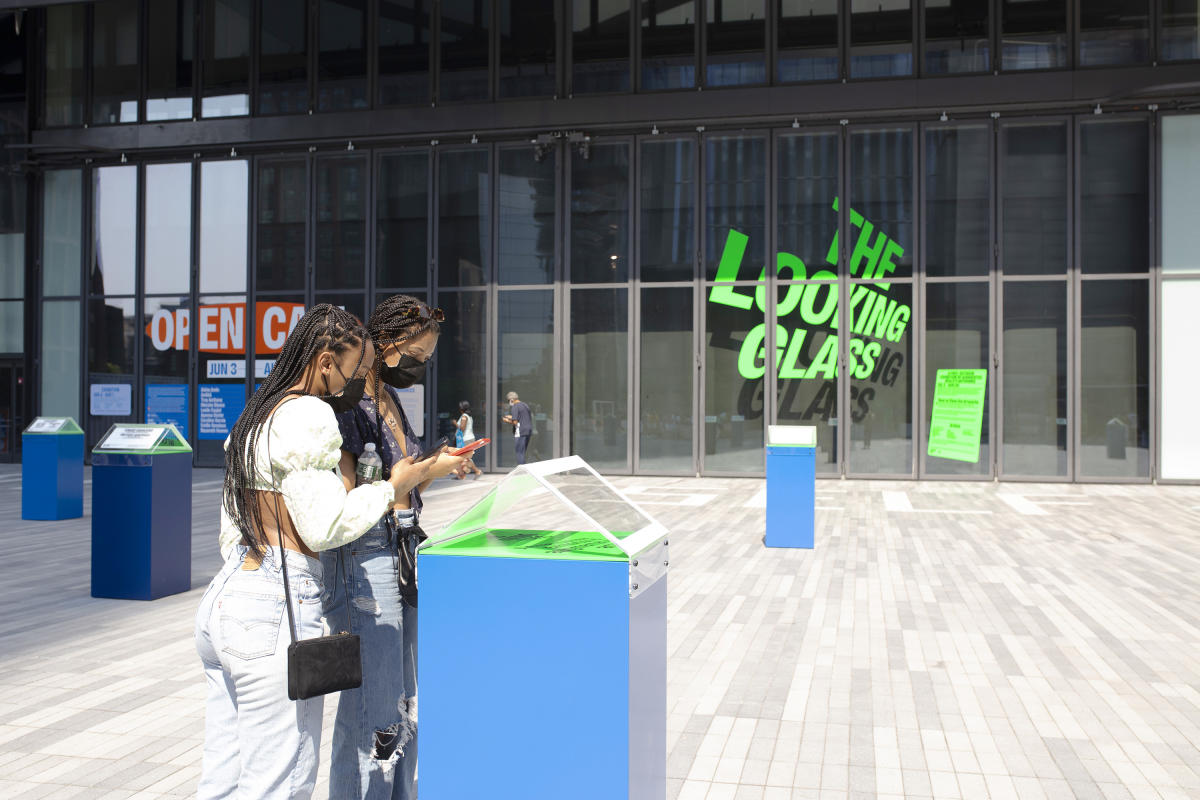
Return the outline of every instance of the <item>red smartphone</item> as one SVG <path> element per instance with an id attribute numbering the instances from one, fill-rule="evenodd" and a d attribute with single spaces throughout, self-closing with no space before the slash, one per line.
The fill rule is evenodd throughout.
<path id="1" fill-rule="evenodd" d="M 490 443 L 490 438 L 481 438 L 459 449 L 451 451 L 448 455 L 457 456 L 466 455 Z"/>

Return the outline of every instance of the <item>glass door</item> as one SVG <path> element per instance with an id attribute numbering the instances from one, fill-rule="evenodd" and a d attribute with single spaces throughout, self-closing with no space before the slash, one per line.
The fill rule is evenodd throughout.
<path id="1" fill-rule="evenodd" d="M 24 405 L 24 369 L 23 362 L 19 360 L 0 360 L 0 463 L 14 463 L 20 460 L 21 433 L 26 424 Z"/>

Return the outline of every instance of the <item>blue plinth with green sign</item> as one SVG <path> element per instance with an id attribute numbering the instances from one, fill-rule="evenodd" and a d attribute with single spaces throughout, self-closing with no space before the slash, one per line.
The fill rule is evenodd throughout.
<path id="1" fill-rule="evenodd" d="M 91 593 L 93 597 L 151 600 L 191 589 L 191 500 L 192 450 L 182 435 L 170 424 L 115 424 L 92 451 L 92 538 Z"/>
<path id="2" fill-rule="evenodd" d="M 767 547 L 814 549 L 815 509 L 815 428 L 807 426 L 787 426 L 773 425 L 769 427 L 768 443 L 766 449 L 766 529 L 763 542 Z"/>
<path id="3" fill-rule="evenodd" d="M 83 514 L 84 434 L 74 420 L 68 417 L 38 417 L 22 433 L 22 519 L 35 520 L 58 520 L 80 518 Z"/>
<path id="4" fill-rule="evenodd" d="M 434 534 L 419 553 L 420 609 L 420 794 L 440 800 L 519 798 L 523 800 L 666 800 L 666 588 L 667 533 L 576 456 L 519 467 L 441 534 Z"/>

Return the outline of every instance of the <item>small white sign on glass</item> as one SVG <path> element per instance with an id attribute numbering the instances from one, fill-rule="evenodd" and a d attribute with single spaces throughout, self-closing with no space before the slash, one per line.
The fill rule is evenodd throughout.
<path id="1" fill-rule="evenodd" d="M 27 433 L 53 433 L 58 431 L 67 423 L 67 418 L 43 417 L 38 417 L 26 430 Z"/>
<path id="2" fill-rule="evenodd" d="M 167 430 L 166 426 L 141 426 L 137 427 L 117 425 L 113 427 L 107 436 L 97 446 L 97 450 L 150 450 L 162 439 Z"/>

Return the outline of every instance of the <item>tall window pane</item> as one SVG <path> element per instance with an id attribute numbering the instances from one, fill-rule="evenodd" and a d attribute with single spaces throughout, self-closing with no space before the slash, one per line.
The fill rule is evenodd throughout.
<path id="1" fill-rule="evenodd" d="M 1200 115 L 1165 116 L 1162 120 L 1162 166 L 1161 170 L 1162 192 L 1161 224 L 1162 228 L 1162 264 L 1164 272 L 1200 272 L 1200 225 L 1196 224 L 1195 209 L 1200 206 Z"/>
<path id="2" fill-rule="evenodd" d="M 1079 65 L 1086 66 L 1143 63 L 1148 60 L 1150 39 L 1149 30 L 1149 0 L 1089 0 L 1080 4 L 1080 18 Z"/>
<path id="3" fill-rule="evenodd" d="M 361 109 L 368 107 L 367 89 L 366 0 L 321 0 L 319 7 L 318 28 L 317 103 L 319 111 Z"/>
<path id="4" fill-rule="evenodd" d="M 865 78 L 910 75 L 913 70 L 912 52 L 913 38 L 911 2 L 907 0 L 851 0 L 850 77 Z"/>
<path id="5" fill-rule="evenodd" d="M 170 422 L 190 441 L 194 439 L 190 426 L 188 379 L 188 346 L 184 337 L 174 335 L 182 318 L 190 315 L 190 299 L 185 291 L 181 296 L 146 298 L 143 305 L 140 329 L 142 340 L 142 354 L 144 383 L 141 419 L 146 422 Z"/>
<path id="6" fill-rule="evenodd" d="M 627 468 L 628 399 L 628 289 L 578 289 L 571 293 L 571 449 L 571 453 L 579 455 L 599 470 L 623 470 Z"/>
<path id="7" fill-rule="evenodd" d="M 81 361 L 80 357 L 81 315 L 80 300 L 47 301 L 42 304 L 41 393 L 41 411 L 42 415 L 70 416 L 77 420 L 81 420 L 79 404 Z"/>
<path id="8" fill-rule="evenodd" d="M 860 278 L 875 278 L 886 282 L 891 277 L 910 277 L 913 271 L 913 190 L 914 186 L 913 133 L 908 128 L 869 131 L 856 131 L 851 134 L 850 236 L 852 243 L 847 245 L 850 257 L 847 269 L 851 275 Z"/>
<path id="9" fill-rule="evenodd" d="M 784 82 L 835 80 L 839 73 L 838 40 L 838 0 L 779 0 L 777 81 Z"/>
<path id="10" fill-rule="evenodd" d="M 86 439 L 87 446 L 94 445 L 114 422 L 139 422 L 133 411 L 141 404 L 134 395 L 134 336 L 140 327 L 138 323 L 141 316 L 137 311 L 134 298 L 106 298 L 91 298 L 88 302 L 88 317 L 87 352 L 88 375 Z M 91 398 L 101 393 L 105 394 L 104 402 L 98 403 Z M 100 385 L 114 388 L 97 389 Z"/>
<path id="11" fill-rule="evenodd" d="M 95 251 L 89 282 L 89 292 L 94 295 L 132 295 L 135 289 L 136 230 L 137 208 L 137 166 L 99 168 L 94 171 L 94 223 Z"/>
<path id="12" fill-rule="evenodd" d="M 307 3 L 303 0 L 261 0 L 261 12 L 258 109 L 260 115 L 305 113 L 309 108 L 308 83 L 307 20 Z"/>
<path id="13" fill-rule="evenodd" d="M 429 155 L 425 152 L 386 154 L 380 161 L 377 193 L 376 256 L 376 285 L 382 287 L 417 287 L 426 285 L 428 259 L 427 236 Z"/>
<path id="14" fill-rule="evenodd" d="M 696 148 L 694 140 L 645 141 L 641 146 L 641 177 L 640 276 L 643 281 L 689 280 L 693 277 L 695 263 L 695 216 Z"/>
<path id="15" fill-rule="evenodd" d="M 1003 350 L 1000 363 L 1003 412 L 1002 472 L 1009 476 L 1064 477 L 1068 474 L 1067 400 L 1066 283 L 1057 281 L 1043 282 L 1012 282 L 1003 284 Z"/>
<path id="16" fill-rule="evenodd" d="M 553 292 L 549 290 L 530 291 L 503 291 L 498 294 L 497 396 L 501 415 L 509 413 L 505 398 L 509 392 L 516 392 L 532 413 L 534 430 L 528 445 L 526 461 L 531 462 L 554 458 L 554 337 Z M 506 468 L 516 465 L 513 429 L 505 423 L 498 423 L 494 455 L 497 467 Z"/>
<path id="17" fill-rule="evenodd" d="M 925 73 L 932 74 L 964 73 L 989 71 L 991 67 L 989 8 L 989 0 L 948 0 L 939 3 L 927 2 L 925 6 Z"/>
<path id="18" fill-rule="evenodd" d="M 555 211 L 557 204 L 554 151 L 542 158 L 530 147 L 505 148 L 499 151 L 498 198 L 499 211 L 497 269 L 500 284 L 545 284 L 553 281 L 555 257 Z"/>
<path id="19" fill-rule="evenodd" d="M 444 101 L 489 100 L 490 15 L 491 3 L 487 0 L 442 0 L 439 4 L 440 18 L 441 66 L 439 76 L 438 99 Z"/>
<path id="20" fill-rule="evenodd" d="M 192 119 L 192 99 L 195 25 L 195 0 L 160 0 L 147 4 L 147 25 L 153 33 L 148 39 L 147 94 L 146 120 Z"/>
<path id="21" fill-rule="evenodd" d="M 436 304 L 444 310 L 448 324 L 442 326 L 437 355 L 437 415 L 440 422 L 436 436 L 446 435 L 453 442 L 459 404 L 464 401 L 469 403 L 474 432 L 477 438 L 487 437 L 493 410 L 487 403 L 488 346 L 487 293 L 478 291 L 464 292 L 438 292 Z M 484 467 L 490 453 L 481 451 L 474 455 L 475 464 Z M 511 439 L 511 432 L 506 424 L 498 433 L 501 439 L 506 431 Z"/>
<path id="22" fill-rule="evenodd" d="M 1068 223 L 1067 214 L 1067 129 L 1064 123 L 1004 126 L 1001 135 L 1001 234 L 1003 269 L 1007 274 L 1064 274 L 1067 268 Z"/>
<path id="23" fill-rule="evenodd" d="M 138 0 L 110 0 L 94 5 L 93 21 L 92 82 L 92 124 L 138 122 L 139 50 Z"/>
<path id="24" fill-rule="evenodd" d="M 630 90 L 630 16 L 632 0 L 572 0 L 572 79 L 571 92 L 578 94 L 598 92 L 624 92 Z"/>
<path id="25" fill-rule="evenodd" d="M 1165 61 L 1200 59 L 1200 7 L 1192 0 L 1162 0 L 1162 33 L 1159 47 L 1161 59 Z"/>
<path id="26" fill-rule="evenodd" d="M 1196 308 L 1200 308 L 1200 280 L 1165 279 L 1162 287 L 1161 362 L 1161 478 L 1173 480 L 1200 480 L 1200 420 L 1196 413 L 1195 401 L 1197 386 L 1195 355 Z"/>
<path id="27" fill-rule="evenodd" d="M 46 10 L 45 65 L 45 123 L 48 127 L 81 125 L 84 121 L 85 69 L 84 34 L 87 4 L 78 4 L 49 6 Z"/>
<path id="28" fill-rule="evenodd" d="M 980 125 L 926 130 L 925 139 L 925 200 L 924 217 L 926 236 L 925 270 L 927 275 L 938 277 L 949 276 L 988 275 L 991 257 L 990 230 L 991 205 L 990 201 L 991 183 L 989 160 L 990 129 Z"/>
<path id="29" fill-rule="evenodd" d="M 571 251 L 571 279 L 578 283 L 623 282 L 630 277 L 629 145 L 624 144 L 591 145 L 586 156 L 576 149 L 572 149 L 570 247 Z"/>
<path id="30" fill-rule="evenodd" d="M 253 16 L 252 0 L 205 0 L 203 48 L 204 60 L 201 116 L 208 117 L 249 115 L 250 40 Z"/>
<path id="31" fill-rule="evenodd" d="M 0 353 L 8 353 L 17 354 L 22 352 L 24 348 L 24 306 L 22 301 L 16 300 L 0 301 Z"/>
<path id="32" fill-rule="evenodd" d="M 242 292 L 246 291 L 249 217 L 249 175 L 248 162 L 244 160 L 201 163 L 200 237 L 200 291 L 205 292 Z"/>
<path id="33" fill-rule="evenodd" d="M 144 239 L 144 285 L 146 294 L 165 293 L 179 293 L 185 295 L 190 291 L 191 251 L 192 168 L 190 163 L 154 164 L 146 166 L 146 193 Z"/>
<path id="34" fill-rule="evenodd" d="M 640 392 L 639 463 L 641 471 L 694 471 L 693 448 L 694 419 L 693 414 L 694 377 L 693 350 L 693 289 L 689 287 L 646 289 L 642 291 L 640 349 Z"/>
<path id="35" fill-rule="evenodd" d="M 817 433 L 815 460 L 817 473 L 836 474 L 839 470 L 839 429 L 838 384 L 839 378 L 838 285 L 832 282 L 779 284 L 776 297 L 775 372 L 777 379 L 777 419 L 780 424 L 813 426 Z M 768 370 L 765 347 L 760 344 L 757 355 L 745 348 L 741 352 L 740 371 L 744 378 Z M 857 359 L 853 367 L 865 377 L 875 372 L 875 353 L 871 351 L 860 367 Z M 851 350 L 862 357 L 862 344 L 860 340 Z"/>
<path id="36" fill-rule="evenodd" d="M 712 87 L 764 83 L 766 79 L 766 59 L 765 55 L 766 37 L 766 0 L 706 0 L 707 9 L 706 28 L 707 45 L 706 60 L 706 84 Z"/>
<path id="37" fill-rule="evenodd" d="M 763 450 L 764 445 L 763 426 L 764 383 L 761 354 L 764 328 L 763 313 L 752 307 L 744 309 L 712 301 L 712 290 L 708 289 L 710 300 L 705 304 L 704 455 L 703 464 L 705 472 L 724 472 L 760 474 L 764 471 Z"/>
<path id="38" fill-rule="evenodd" d="M 706 273 L 709 278 L 723 281 L 760 279 L 766 262 L 766 218 L 767 144 L 764 136 L 720 136 L 709 138 L 705 143 L 705 201 Z"/>
<path id="39" fill-rule="evenodd" d="M 1009 70 L 1064 68 L 1067 64 L 1067 0 L 1001 0 L 1002 43 L 1001 47 L 1002 69 Z"/>
<path id="40" fill-rule="evenodd" d="M 487 283 L 491 246 L 490 228 L 491 212 L 491 191 L 489 177 L 489 152 L 485 149 L 442 151 L 438 155 L 438 281 L 441 286 L 464 286 L 483 285 Z"/>
<path id="41" fill-rule="evenodd" d="M 259 291 L 294 290 L 305 285 L 306 266 L 307 174 L 306 163 L 302 160 L 262 162 L 258 165 L 256 253 L 257 286 Z"/>
<path id="42" fill-rule="evenodd" d="M 695 85 L 695 50 L 696 0 L 641 0 L 641 26 L 642 88 L 646 90 L 689 88 Z"/>
<path id="43" fill-rule="evenodd" d="M 367 179 L 367 160 L 362 157 L 352 156 L 320 159 L 316 161 L 317 197 L 314 264 L 315 268 L 315 285 L 318 290 L 337 289 L 360 289 L 365 287 Z"/>
<path id="44" fill-rule="evenodd" d="M 1150 259 L 1149 128 L 1144 120 L 1114 123 L 1083 123 L 1080 129 L 1081 265 L 1084 273 L 1148 272 Z"/>
<path id="45" fill-rule="evenodd" d="M 933 283 L 926 286 L 925 375 L 925 402 L 923 411 L 924 473 L 931 475 L 987 476 L 991 474 L 993 454 L 990 432 L 990 402 L 992 385 L 990 337 L 990 293 L 988 283 Z M 938 370 L 990 370 L 979 433 L 980 442 L 975 461 L 929 454 L 930 433 Z"/>
<path id="46" fill-rule="evenodd" d="M 913 288 L 911 284 L 892 284 L 885 289 L 876 284 L 853 284 L 850 299 L 850 318 L 854 341 L 861 342 L 861 356 L 856 345 L 849 347 L 856 363 L 850 371 L 850 441 L 847 455 L 849 471 L 858 474 L 911 474 L 913 469 L 913 359 L 912 312 Z M 876 355 L 872 369 L 869 363 L 872 355 Z M 856 304 L 859 295 L 864 295 L 861 303 Z"/>
<path id="47" fill-rule="evenodd" d="M 1149 451 L 1149 284 L 1146 280 L 1112 281 L 1086 281 L 1082 284 L 1081 329 L 1081 374 L 1080 395 L 1081 475 L 1091 477 L 1150 477 Z"/>
<path id="48" fill-rule="evenodd" d="M 431 24 L 435 0 L 380 0 L 378 30 L 378 101 L 380 105 L 415 105 L 428 103 L 430 95 L 430 66 Z"/>
<path id="49" fill-rule="evenodd" d="M 836 270 L 836 249 L 830 248 L 838 236 L 838 213 L 834 205 L 838 190 L 839 152 L 838 135 L 834 133 L 783 135 L 777 139 L 777 267 L 781 279 L 790 280 L 819 279 L 821 270 Z M 832 251 L 833 263 L 828 260 Z"/>
<path id="50" fill-rule="evenodd" d="M 44 173 L 43 218 L 55 222 L 43 225 L 43 296 L 79 295 L 82 254 L 82 172 L 78 170 L 55 170 Z"/>
<path id="51" fill-rule="evenodd" d="M 500 0 L 500 63 L 499 92 L 501 97 L 550 96 L 556 94 L 556 20 L 554 0 Z"/>

